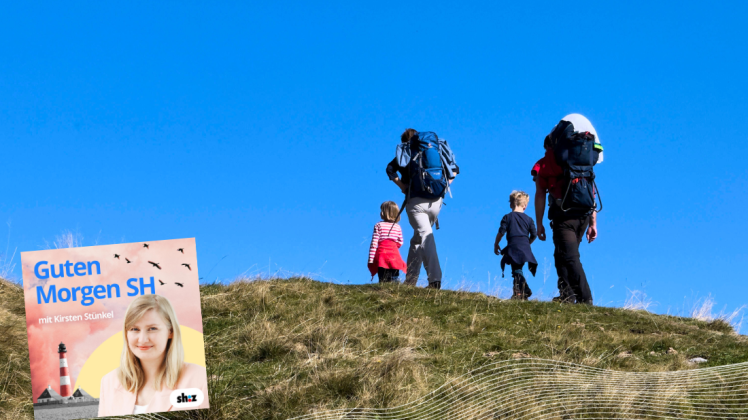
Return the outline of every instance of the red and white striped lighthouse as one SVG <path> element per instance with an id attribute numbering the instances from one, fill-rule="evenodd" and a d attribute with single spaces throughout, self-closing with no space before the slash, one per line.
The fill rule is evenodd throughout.
<path id="1" fill-rule="evenodd" d="M 70 397 L 72 394 L 72 388 L 69 373 L 66 355 L 67 352 L 65 344 L 61 342 L 59 345 L 58 349 L 60 365 L 60 396 L 65 397 Z"/>

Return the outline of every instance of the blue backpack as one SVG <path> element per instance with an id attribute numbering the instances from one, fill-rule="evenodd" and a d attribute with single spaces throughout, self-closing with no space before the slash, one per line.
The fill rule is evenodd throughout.
<path id="1" fill-rule="evenodd" d="M 410 183 L 407 197 L 418 197 L 430 199 L 443 198 L 448 190 L 448 179 L 453 177 L 456 166 L 454 155 L 446 141 L 438 138 L 437 134 L 433 132 L 419 132 L 406 143 L 398 144 L 396 151 L 396 158 L 399 166 L 408 167 L 410 175 Z"/>

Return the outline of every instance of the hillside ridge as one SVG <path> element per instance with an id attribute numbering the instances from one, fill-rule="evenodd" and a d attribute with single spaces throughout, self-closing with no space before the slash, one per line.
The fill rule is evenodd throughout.
<path id="1" fill-rule="evenodd" d="M 613 308 L 531 301 L 527 302 L 504 300 L 481 293 L 417 288 L 395 284 L 340 285 L 303 278 L 261 280 L 241 280 L 228 284 L 207 284 L 200 287 L 211 400 L 211 410 L 167 414 L 169 418 L 225 418 L 284 419 L 328 409 L 395 407 L 419 399 L 466 373 L 503 360 L 534 358 L 626 372 L 662 372 L 728 365 L 748 361 L 748 341 L 722 320 L 713 322 Z M 3 280 L 0 286 L 0 335 L 9 337 L 0 349 L 0 367 L 12 373 L 0 379 L 0 418 L 32 418 L 22 291 L 17 285 Z M 687 360 L 700 356 L 708 361 L 698 365 Z"/>

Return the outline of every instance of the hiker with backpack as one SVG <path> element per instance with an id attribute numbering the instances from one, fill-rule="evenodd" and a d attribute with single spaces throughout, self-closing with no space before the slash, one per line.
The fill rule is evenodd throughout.
<path id="1" fill-rule="evenodd" d="M 397 146 L 395 158 L 387 165 L 386 172 L 390 180 L 396 184 L 406 196 L 401 211 L 406 210 L 409 222 L 414 231 L 408 252 L 405 284 L 416 286 L 422 264 L 426 270 L 429 288 L 440 289 L 442 275 L 432 228 L 434 224 L 439 228 L 438 217 L 443 203 L 443 199 L 459 170 L 452 152 L 447 142 L 432 132 L 419 132 L 409 127 L 401 134 L 401 143 Z"/>
<path id="2" fill-rule="evenodd" d="M 594 165 L 603 161 L 603 150 L 595 129 L 586 117 L 579 114 L 570 114 L 563 118 L 546 137 L 544 142 L 545 154 L 533 167 L 531 173 L 536 184 L 535 205 L 538 238 L 544 242 L 546 237 L 543 221 L 547 193 L 549 204 L 548 216 L 553 235 L 555 265 L 558 276 L 558 286 L 560 295 L 552 300 L 561 302 L 593 304 L 593 299 L 585 273 L 580 260 L 579 247 L 584 235 L 591 244 L 597 237 L 596 213 L 603 209 L 595 181 Z M 599 209 L 596 203 L 600 200 Z"/>
<path id="3" fill-rule="evenodd" d="M 512 300 L 526 300 L 533 294 L 523 274 L 523 265 L 528 262 L 528 267 L 533 276 L 535 276 L 538 264 L 531 250 L 531 245 L 537 237 L 534 221 L 528 216 L 524 212 L 529 202 L 529 195 L 523 191 L 515 191 L 510 194 L 509 202 L 512 211 L 503 217 L 494 244 L 494 253 L 502 256 L 501 262 L 502 278 L 506 264 L 511 265 L 513 280 L 513 287 Z M 508 245 L 501 249 L 499 245 L 501 240 L 506 233 Z"/>

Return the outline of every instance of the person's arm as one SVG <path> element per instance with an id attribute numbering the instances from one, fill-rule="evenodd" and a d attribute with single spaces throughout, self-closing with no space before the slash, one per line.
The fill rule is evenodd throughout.
<path id="1" fill-rule="evenodd" d="M 380 236 L 378 228 L 380 224 L 376 224 L 378 225 L 375 225 L 374 230 L 372 235 L 372 239 L 369 252 L 369 256 L 368 263 L 373 263 L 377 248 L 378 248 L 379 236 Z"/>
<path id="2" fill-rule="evenodd" d="M 542 241 L 546 241 L 546 237 L 545 230 L 543 224 L 543 220 L 546 203 L 546 190 L 541 184 L 540 177 L 536 177 L 536 188 L 534 204 L 537 223 L 537 238 Z"/>
<path id="3" fill-rule="evenodd" d="M 590 217 L 589 227 L 588 227 L 586 235 L 589 243 L 593 242 L 596 238 L 597 236 L 596 215 L 597 213 L 593 211 Z"/>
<path id="4" fill-rule="evenodd" d="M 501 251 L 499 244 L 501 240 L 506 232 L 508 228 L 508 222 L 506 214 L 502 219 L 500 225 L 500 227 L 495 240 L 494 249 L 494 254 L 499 255 Z"/>
<path id="5" fill-rule="evenodd" d="M 531 219 L 529 220 L 531 220 L 529 228 L 530 237 L 529 238 L 529 243 L 532 244 L 537 237 L 537 233 L 534 221 Z"/>
<path id="6" fill-rule="evenodd" d="M 393 180 L 394 183 L 400 188 L 403 193 L 407 193 L 407 189 L 408 187 L 399 177 L 395 177 Z"/>
<path id="7" fill-rule="evenodd" d="M 495 242 L 494 245 L 494 252 L 496 255 L 500 255 L 501 251 L 501 249 L 499 245 L 500 242 L 503 237 L 503 232 L 499 231 L 496 236 Z"/>
<path id="8" fill-rule="evenodd" d="M 394 180 L 394 178 L 397 178 L 397 170 L 399 167 L 397 163 L 396 159 L 394 159 L 388 163 L 386 167 L 386 173 L 387 175 L 390 180 Z"/>
<path id="9" fill-rule="evenodd" d="M 397 163 L 396 158 L 389 162 L 386 168 L 386 172 L 390 180 L 391 180 L 400 188 L 403 193 L 407 193 L 407 186 L 399 177 L 397 171 L 401 169 Z"/>

